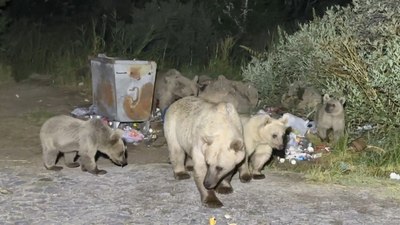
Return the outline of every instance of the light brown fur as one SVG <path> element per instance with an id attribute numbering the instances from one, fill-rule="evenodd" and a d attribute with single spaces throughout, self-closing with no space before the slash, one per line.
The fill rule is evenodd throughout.
<path id="1" fill-rule="evenodd" d="M 175 101 L 183 97 L 190 96 L 197 96 L 199 88 L 197 84 L 198 80 L 198 76 L 196 76 L 191 80 L 181 74 L 178 70 L 174 69 L 170 69 L 166 71 L 160 71 L 157 76 L 155 87 L 154 99 L 153 104 L 153 111 L 157 103 L 159 104 L 159 108 L 163 111 L 171 104 Z"/>
<path id="2" fill-rule="evenodd" d="M 336 142 L 344 134 L 345 124 L 345 114 L 343 106 L 345 102 L 345 98 L 343 97 L 336 99 L 332 98 L 326 93 L 323 98 L 323 103 L 319 105 L 317 111 L 315 120 L 318 134 L 321 139 L 326 140 L 328 139 L 328 130 L 333 129 L 333 141 Z"/>
<path id="3" fill-rule="evenodd" d="M 65 162 L 68 167 L 77 167 L 80 165 L 82 170 L 95 174 L 105 174 L 107 171 L 98 169 L 95 161 L 95 155 L 98 150 L 108 156 L 116 164 L 123 166 L 127 164 L 126 157 L 126 147 L 123 142 L 120 131 L 114 131 L 103 123 L 100 119 L 92 119 L 85 121 L 68 116 L 60 115 L 48 119 L 42 126 L 40 132 L 40 138 L 42 146 L 44 166 L 50 170 L 60 170 L 63 168 L 55 165 L 59 153 L 64 153 Z M 79 157 L 79 163 L 74 161 L 78 153 Z"/>
<path id="4" fill-rule="evenodd" d="M 238 81 L 233 81 L 226 79 L 224 75 L 220 75 L 217 80 L 211 82 L 201 93 L 200 91 L 199 97 L 215 103 L 224 102 L 228 102 L 234 105 L 238 112 L 242 114 L 250 113 L 252 109 L 256 107 L 258 103 L 258 91 L 251 84 Z"/>
<path id="5" fill-rule="evenodd" d="M 174 174 L 176 179 L 186 179 L 190 177 L 185 167 L 185 157 L 188 156 L 193 160 L 194 179 L 201 196 L 201 200 L 204 205 L 208 207 L 221 207 L 222 204 L 215 194 L 215 191 L 222 193 L 229 193 L 233 191 L 230 182 L 234 170 L 239 163 L 244 159 L 245 153 L 243 147 L 243 138 L 242 127 L 239 116 L 232 104 L 228 103 L 211 103 L 197 97 L 185 97 L 173 103 L 169 108 L 166 113 L 164 125 L 164 132 L 168 146 L 170 158 L 173 168 Z"/>
<path id="6" fill-rule="evenodd" d="M 257 114 L 249 118 L 244 116 L 241 117 L 243 125 L 244 139 L 246 150 L 246 159 L 239 169 L 239 177 L 242 182 L 249 182 L 252 178 L 257 179 L 261 179 L 265 178 L 261 171 L 266 162 L 270 159 L 273 148 L 280 150 L 284 148 L 284 136 L 286 133 L 287 125 L 287 119 L 285 118 L 275 119 L 266 114 Z"/>
<path id="7" fill-rule="evenodd" d="M 288 92 L 283 95 L 281 99 L 282 106 L 289 109 L 295 109 L 300 111 L 297 113 L 304 113 L 304 115 L 310 114 L 315 111 L 318 104 L 321 104 L 322 100 L 321 94 L 313 87 L 302 82 L 297 81 L 291 84 L 290 84 Z"/>

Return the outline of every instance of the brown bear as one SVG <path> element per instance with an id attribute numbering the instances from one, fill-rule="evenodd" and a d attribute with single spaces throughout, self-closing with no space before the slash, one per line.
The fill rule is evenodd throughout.
<path id="1" fill-rule="evenodd" d="M 197 83 L 198 81 L 198 76 L 196 76 L 191 80 L 181 74 L 178 70 L 174 69 L 170 69 L 166 71 L 160 71 L 157 75 L 154 94 L 153 106 L 153 110 L 155 110 L 155 107 L 158 103 L 161 112 L 164 112 L 167 107 L 172 103 L 178 99 L 188 96 L 197 96 L 199 87 Z"/>
<path id="2" fill-rule="evenodd" d="M 105 174 L 106 170 L 99 170 L 95 161 L 95 155 L 98 150 L 106 155 L 116 164 L 122 166 L 127 165 L 126 151 L 126 147 L 122 139 L 122 130 L 114 130 L 106 125 L 99 119 L 93 118 L 86 121 L 64 115 L 60 115 L 48 119 L 42 126 L 40 132 L 40 137 L 43 153 L 44 166 L 50 170 L 61 170 L 62 166 L 55 166 L 59 152 L 64 153 L 65 163 L 67 167 L 81 167 L 82 171 L 87 171 L 93 174 Z M 77 154 L 79 155 L 79 163 L 75 161 Z"/>
<path id="3" fill-rule="evenodd" d="M 342 97 L 338 99 L 332 98 L 326 93 L 323 98 L 323 103 L 319 105 L 317 111 L 315 119 L 318 134 L 321 139 L 324 140 L 328 139 L 328 133 L 327 135 L 328 130 L 333 129 L 333 143 L 336 143 L 340 137 L 344 134 L 345 126 L 345 114 L 343 106 L 346 100 Z"/>
<path id="4" fill-rule="evenodd" d="M 185 157 L 189 157 L 193 160 L 194 179 L 201 196 L 201 200 L 204 205 L 208 207 L 221 207 L 223 203 L 215 196 L 215 191 L 224 194 L 231 193 L 233 189 L 230 184 L 233 172 L 237 165 L 243 161 L 245 154 L 243 142 L 243 133 L 239 115 L 233 105 L 229 103 L 211 103 L 200 98 L 191 96 L 183 98 L 173 103 L 169 108 L 166 113 L 164 125 L 164 134 L 167 142 L 170 158 L 173 168 L 175 178 L 179 180 L 191 178 L 185 167 Z"/>
<path id="5" fill-rule="evenodd" d="M 246 151 L 246 158 L 244 163 L 239 167 L 239 177 L 242 182 L 248 182 L 252 179 L 261 179 L 265 178 L 265 175 L 261 173 L 264 165 L 270 159 L 273 148 L 281 150 L 285 147 L 284 138 L 287 128 L 287 118 L 283 117 L 279 119 L 275 119 L 266 114 L 258 114 L 250 117 L 242 116 L 241 120 L 243 124 L 244 140 Z M 248 167 L 250 163 L 251 168 Z"/>

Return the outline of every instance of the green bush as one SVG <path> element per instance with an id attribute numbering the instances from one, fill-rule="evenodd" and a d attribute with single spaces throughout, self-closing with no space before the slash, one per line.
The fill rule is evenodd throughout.
<path id="1" fill-rule="evenodd" d="M 260 91 L 264 101 L 269 104 L 278 104 L 283 93 L 287 91 L 290 83 L 300 79 L 314 86 L 322 92 L 347 97 L 346 109 L 347 123 L 350 128 L 367 123 L 381 125 L 385 127 L 397 127 L 400 123 L 400 30 L 399 26 L 400 18 L 400 2 L 388 0 L 373 1 L 365 0 L 355 0 L 352 7 L 339 8 L 335 7 L 327 11 L 326 15 L 307 24 L 301 25 L 301 30 L 291 35 L 283 34 L 273 50 L 261 57 L 255 57 L 247 66 L 243 67 L 243 75 L 245 79 L 253 82 Z"/>

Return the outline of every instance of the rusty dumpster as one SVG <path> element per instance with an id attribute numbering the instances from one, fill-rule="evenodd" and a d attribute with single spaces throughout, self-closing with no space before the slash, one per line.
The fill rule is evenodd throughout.
<path id="1" fill-rule="evenodd" d="M 141 122 L 149 120 L 151 115 L 155 81 L 156 77 L 156 70 L 157 64 L 153 61 L 131 60 L 125 60 L 99 55 L 98 57 L 91 59 L 92 88 L 93 100 L 93 104 L 97 111 L 96 113 L 107 118 L 111 121 L 124 122 Z"/>

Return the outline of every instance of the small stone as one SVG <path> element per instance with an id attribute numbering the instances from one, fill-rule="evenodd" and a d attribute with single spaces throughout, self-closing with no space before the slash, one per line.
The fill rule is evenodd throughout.
<path id="1" fill-rule="evenodd" d="M 0 194 L 12 194 L 14 193 L 10 190 L 3 188 L 0 187 Z"/>

